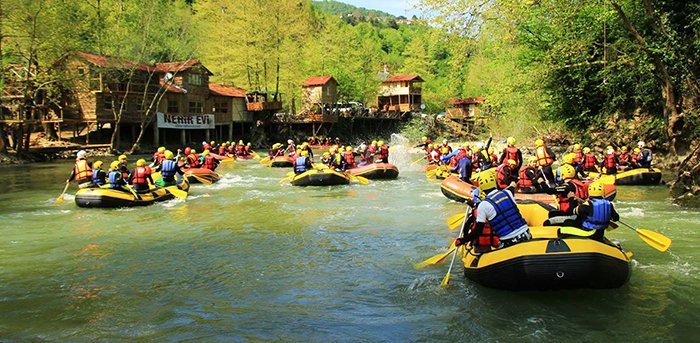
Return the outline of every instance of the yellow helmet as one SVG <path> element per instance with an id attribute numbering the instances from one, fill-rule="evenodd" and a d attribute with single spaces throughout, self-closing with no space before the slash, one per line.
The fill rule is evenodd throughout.
<path id="1" fill-rule="evenodd" d="M 477 180 L 479 185 L 480 191 L 485 193 L 488 189 L 489 190 L 493 189 L 497 187 L 496 175 L 492 171 L 488 170 L 486 171 L 482 171 L 479 175 Z"/>
<path id="2" fill-rule="evenodd" d="M 513 137 L 508 137 L 507 140 L 507 145 L 510 146 L 514 146 L 516 142 L 516 139 Z"/>
<path id="3" fill-rule="evenodd" d="M 308 144 L 309 143 L 305 142 L 303 143 L 302 143 L 301 147 L 304 148 L 308 146 Z M 241 145 L 243 144 L 242 142 Z"/>
<path id="4" fill-rule="evenodd" d="M 102 161 L 97 161 L 93 163 L 93 167 L 94 169 L 98 169 L 102 167 L 103 163 Z"/>
<path id="5" fill-rule="evenodd" d="M 530 156 L 528 159 L 528 163 L 531 164 L 536 162 L 537 160 L 535 156 Z"/>
<path id="6" fill-rule="evenodd" d="M 191 154 L 195 154 L 198 152 L 194 149 L 191 149 Z"/>
<path id="7" fill-rule="evenodd" d="M 589 147 L 584 147 L 583 152 L 583 153 L 587 154 L 591 152 L 589 151 L 591 151 Z"/>
<path id="8" fill-rule="evenodd" d="M 166 149 L 166 148 L 161 146 L 161 148 L 160 146 L 157 150 L 158 153 L 164 153 Z"/>
<path id="9" fill-rule="evenodd" d="M 119 161 L 112 161 L 110 165 L 110 169 L 113 170 L 117 170 L 119 167 L 119 163 L 120 165 Z"/>
<path id="10" fill-rule="evenodd" d="M 594 197 L 603 197 L 605 194 L 605 189 L 603 183 L 599 182 L 594 182 L 590 184 L 588 188 L 588 192 L 589 196 Z"/>
<path id="11" fill-rule="evenodd" d="M 377 145 L 377 141 L 375 140 L 374 140 L 370 143 L 373 145 Z"/>
<path id="12" fill-rule="evenodd" d="M 211 146 L 215 145 L 215 141 L 212 140 L 210 143 L 210 145 L 213 145 Z"/>
<path id="13" fill-rule="evenodd" d="M 206 156 L 210 154 L 210 150 L 207 149 L 203 151 L 202 156 Z"/>
<path id="14" fill-rule="evenodd" d="M 384 145 L 384 141 L 382 140 L 381 140 L 377 142 L 378 146 L 383 146 Z"/>
<path id="15" fill-rule="evenodd" d="M 606 150 L 609 150 L 614 148 L 610 145 L 609 144 L 606 148 Z"/>
<path id="16" fill-rule="evenodd" d="M 250 146 L 251 146 L 251 143 L 249 142 L 245 145 Z"/>
<path id="17" fill-rule="evenodd" d="M 566 180 L 568 179 L 572 179 L 576 176 L 576 171 L 574 167 L 570 165 L 565 165 L 561 166 L 561 178 Z"/>
<path id="18" fill-rule="evenodd" d="M 423 136 L 422 139 L 423 142 L 425 142 L 429 139 L 425 136 Z"/>
<path id="19" fill-rule="evenodd" d="M 570 165 L 574 163 L 575 158 L 575 154 L 571 153 L 567 154 L 566 153 L 563 157 L 563 162 L 566 164 L 570 164 Z"/>
<path id="20" fill-rule="evenodd" d="M 641 149 L 639 148 L 634 148 L 633 152 L 637 154 L 641 152 Z"/>
<path id="21" fill-rule="evenodd" d="M 431 149 L 434 147 L 433 144 L 428 144 L 428 148 L 432 148 Z"/>
<path id="22" fill-rule="evenodd" d="M 220 145 L 223 146 L 225 146 L 229 143 L 225 142 L 224 142 Z"/>
<path id="23" fill-rule="evenodd" d="M 493 154 L 495 151 L 493 147 L 489 147 L 487 151 L 489 154 Z"/>
<path id="24" fill-rule="evenodd" d="M 239 140 L 238 145 L 243 145 L 243 141 L 241 140 Z"/>
<path id="25" fill-rule="evenodd" d="M 536 147 L 540 147 L 544 145 L 544 141 L 542 139 L 538 139 L 535 141 L 535 145 Z"/>
<path id="26" fill-rule="evenodd" d="M 347 146 L 346 149 L 347 152 L 353 151 L 353 150 L 352 146 Z"/>
<path id="27" fill-rule="evenodd" d="M 145 159 L 140 159 L 136 162 L 136 166 L 141 167 L 146 166 L 146 162 Z"/>
<path id="28" fill-rule="evenodd" d="M 276 143 L 274 144 L 273 144 L 272 148 L 275 149 L 279 148 L 281 145 L 281 143 Z"/>
<path id="29" fill-rule="evenodd" d="M 125 155 L 120 155 L 118 158 L 119 161 L 126 160 L 127 160 L 127 156 Z"/>
<path id="30" fill-rule="evenodd" d="M 516 161 L 512 159 L 509 159 L 508 162 L 508 164 L 513 166 L 517 165 Z"/>
<path id="31" fill-rule="evenodd" d="M 324 158 L 325 157 L 329 157 L 330 155 L 331 154 L 327 151 L 323 153 Z"/>
<path id="32" fill-rule="evenodd" d="M 580 144 L 576 143 L 575 145 L 574 143 L 573 150 L 579 150 L 581 149 Z"/>
<path id="33" fill-rule="evenodd" d="M 628 150 L 629 149 L 625 146 L 624 145 L 621 149 L 623 152 L 627 152 Z"/>
<path id="34" fill-rule="evenodd" d="M 304 151 L 301 151 L 301 156 L 308 156 L 309 154 L 310 153 L 306 150 L 302 150 Z"/>
<path id="35" fill-rule="evenodd" d="M 472 150 L 475 154 L 479 152 L 480 151 L 478 147 L 474 147 Z M 464 146 L 465 150 L 470 148 L 468 147 L 470 146 L 466 145 Z"/>
<path id="36" fill-rule="evenodd" d="M 332 147 L 329 149 L 329 153 L 332 154 L 336 153 L 337 152 L 337 148 L 333 147 Z"/>
<path id="37" fill-rule="evenodd" d="M 168 159 L 172 159 L 174 156 L 173 152 L 169 150 L 166 150 L 164 153 L 165 158 Z"/>

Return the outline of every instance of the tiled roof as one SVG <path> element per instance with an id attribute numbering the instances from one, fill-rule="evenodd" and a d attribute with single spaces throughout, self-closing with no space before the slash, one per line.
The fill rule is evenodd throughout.
<path id="1" fill-rule="evenodd" d="M 168 92 L 175 93 L 188 93 L 185 89 L 178 86 L 172 83 L 165 83 L 165 81 L 161 79 L 160 82 L 161 86 Z"/>
<path id="2" fill-rule="evenodd" d="M 484 97 L 469 97 L 471 98 L 459 99 L 455 99 L 451 100 L 451 104 L 456 105 L 474 104 L 486 102 Z"/>
<path id="3" fill-rule="evenodd" d="M 90 63 L 101 67 L 108 68 L 119 68 L 130 69 L 135 68 L 141 70 L 151 72 L 149 71 L 155 70 L 153 66 L 143 63 L 137 63 L 123 59 L 114 57 L 99 55 L 83 52 L 79 52 L 78 55 Z"/>
<path id="4" fill-rule="evenodd" d="M 388 77 L 383 83 L 400 82 L 410 81 L 419 82 L 424 82 L 424 80 L 419 76 L 414 74 L 411 74 L 407 75 L 397 75 Z"/>
<path id="5" fill-rule="evenodd" d="M 164 62 L 155 64 L 156 70 L 163 72 L 178 72 L 186 70 L 198 64 L 200 64 L 199 60 L 195 59 L 191 59 L 186 61 Z"/>
<path id="6" fill-rule="evenodd" d="M 245 90 L 241 88 L 230 86 L 218 84 L 209 84 L 209 89 L 212 94 L 220 96 L 235 97 L 241 98 L 245 98 L 246 94 Z"/>
<path id="7" fill-rule="evenodd" d="M 303 81 L 302 86 L 307 87 L 316 86 L 320 86 L 324 85 L 332 79 L 334 79 L 333 76 L 316 76 L 314 77 L 310 77 Z"/>

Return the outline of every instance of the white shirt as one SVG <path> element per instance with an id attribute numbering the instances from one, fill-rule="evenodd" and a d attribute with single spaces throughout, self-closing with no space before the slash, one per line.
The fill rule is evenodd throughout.
<path id="1" fill-rule="evenodd" d="M 493 219 L 498 214 L 492 204 L 487 201 L 481 201 L 477 208 L 477 216 L 476 221 L 479 223 L 485 223 Z M 498 239 L 509 239 L 517 236 L 527 231 L 528 229 L 527 223 L 511 233 Z M 516 202 L 512 194 L 509 190 L 504 190 L 508 197 L 514 202 Z M 494 189 L 486 196 L 490 196 L 498 190 Z"/>

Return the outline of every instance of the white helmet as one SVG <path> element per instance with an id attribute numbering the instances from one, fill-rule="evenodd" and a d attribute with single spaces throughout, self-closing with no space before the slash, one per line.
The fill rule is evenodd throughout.
<path id="1" fill-rule="evenodd" d="M 77 159 L 80 159 L 85 158 L 87 154 L 85 150 L 80 150 L 77 154 Z"/>
<path id="2" fill-rule="evenodd" d="M 293 144 L 293 140 L 289 139 L 288 139 L 287 143 L 289 144 Z"/>
<path id="3" fill-rule="evenodd" d="M 443 144 L 447 144 L 448 142 L 448 140 L 447 139 L 443 139 L 442 143 L 443 141 Z"/>
<path id="4" fill-rule="evenodd" d="M 614 152 L 614 149 L 608 149 L 607 152 L 607 154 L 611 155 L 614 154 L 615 150 Z"/>
<path id="5" fill-rule="evenodd" d="M 484 146 L 483 142 L 478 142 L 480 143 L 477 143 L 476 147 L 480 150 L 483 150 Z"/>
<path id="6" fill-rule="evenodd" d="M 645 146 L 645 142 L 643 141 L 639 141 L 638 143 L 638 147 L 643 148 Z"/>
<path id="7" fill-rule="evenodd" d="M 203 145 L 207 144 L 207 142 L 205 141 L 203 141 L 202 144 Z"/>

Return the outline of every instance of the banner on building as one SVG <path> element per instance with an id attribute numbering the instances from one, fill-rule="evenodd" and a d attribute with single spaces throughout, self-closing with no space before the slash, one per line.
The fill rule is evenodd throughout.
<path id="1" fill-rule="evenodd" d="M 157 112 L 157 120 L 159 128 L 184 129 L 215 129 L 215 114 L 187 115 L 173 115 Z"/>

